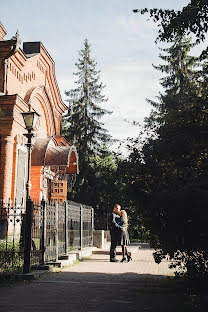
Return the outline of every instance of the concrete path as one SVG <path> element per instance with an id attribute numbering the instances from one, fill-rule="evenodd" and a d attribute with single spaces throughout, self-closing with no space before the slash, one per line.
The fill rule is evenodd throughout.
<path id="1" fill-rule="evenodd" d="M 154 263 L 151 249 L 139 249 L 133 256 L 133 261 L 126 263 L 109 263 L 109 255 L 94 255 L 87 259 L 70 267 L 62 269 L 60 273 L 50 273 L 32 282 L 22 283 L 7 287 L 0 287 L 0 312 L 31 312 L 54 311 L 59 312 L 78 311 L 95 312 L 140 311 L 163 311 L 171 312 L 188 311 L 182 297 L 175 293 L 174 289 L 167 277 L 173 275 L 172 271 L 168 269 L 168 262 L 165 261 L 158 265 Z M 121 255 L 116 258 L 121 259 Z"/>

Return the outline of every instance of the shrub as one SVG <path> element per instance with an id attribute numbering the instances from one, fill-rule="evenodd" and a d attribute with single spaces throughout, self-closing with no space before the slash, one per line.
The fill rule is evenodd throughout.
<path id="1" fill-rule="evenodd" d="M 0 244 L 0 272 L 8 273 L 9 272 L 18 272 L 22 271 L 23 263 L 23 254 L 20 247 L 19 240 L 17 239 L 14 241 L 9 240 L 7 241 L 1 241 Z"/>

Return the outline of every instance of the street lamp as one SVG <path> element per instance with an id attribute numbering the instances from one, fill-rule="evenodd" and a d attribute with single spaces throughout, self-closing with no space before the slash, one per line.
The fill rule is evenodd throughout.
<path id="1" fill-rule="evenodd" d="M 29 132 L 23 135 L 26 136 L 28 140 L 26 145 L 28 149 L 28 168 L 27 173 L 26 194 L 26 205 L 25 226 L 25 231 L 24 236 L 25 234 L 24 243 L 24 260 L 23 273 L 28 273 L 30 270 L 31 249 L 32 239 L 32 230 L 33 208 L 33 203 L 30 197 L 31 184 L 30 180 L 31 162 L 31 151 L 33 146 L 32 139 L 34 135 L 33 131 L 40 116 L 39 114 L 34 111 L 31 111 L 31 106 L 29 102 L 29 110 L 30 111 L 21 113 L 23 117 L 25 125 L 25 129 Z"/>
<path id="2" fill-rule="evenodd" d="M 30 181 L 31 162 L 31 151 L 33 146 L 32 141 L 33 136 L 34 138 L 34 133 L 31 131 L 33 131 L 40 116 L 39 114 L 34 111 L 31 111 L 31 107 L 29 105 L 29 110 L 30 111 L 21 113 L 23 117 L 25 125 L 25 129 L 29 132 L 23 135 L 26 136 L 28 140 L 27 144 L 26 145 L 28 149 L 28 169 L 27 174 L 26 193 L 26 200 L 30 199 L 31 182 Z"/>

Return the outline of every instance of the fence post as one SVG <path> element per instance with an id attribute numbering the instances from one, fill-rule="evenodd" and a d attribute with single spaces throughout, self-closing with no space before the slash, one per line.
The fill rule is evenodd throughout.
<path id="1" fill-rule="evenodd" d="M 65 212 L 65 253 L 68 254 L 68 206 L 66 201 L 64 202 Z"/>
<path id="2" fill-rule="evenodd" d="M 56 253 L 55 251 L 56 255 L 56 261 L 58 261 L 58 201 L 55 201 L 55 215 L 56 213 L 55 218 L 55 247 Z"/>
<path id="3" fill-rule="evenodd" d="M 25 233 L 24 252 L 24 261 L 23 272 L 24 274 L 29 272 L 30 270 L 30 262 L 31 252 L 32 234 L 32 227 L 33 209 L 33 201 L 29 198 L 26 202 L 26 216 Z"/>
<path id="4" fill-rule="evenodd" d="M 92 231 L 91 236 L 91 246 L 93 246 L 93 239 L 94 225 L 94 208 L 91 208 L 91 227 Z"/>
<path id="5" fill-rule="evenodd" d="M 44 265 L 45 263 L 46 258 L 45 260 L 46 243 L 46 204 L 45 200 L 43 200 L 41 201 L 42 213 L 42 217 L 43 215 L 42 222 L 42 229 L 41 246 L 41 264 Z"/>
<path id="6" fill-rule="evenodd" d="M 82 249 L 83 245 L 83 209 L 81 203 L 80 205 L 80 249 Z"/>

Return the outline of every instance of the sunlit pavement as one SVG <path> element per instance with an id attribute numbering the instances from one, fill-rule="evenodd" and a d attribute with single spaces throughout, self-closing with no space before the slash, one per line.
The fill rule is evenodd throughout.
<path id="1" fill-rule="evenodd" d="M 168 267 L 169 262 L 165 261 L 158 265 L 154 262 L 151 249 L 139 249 L 133 256 L 133 260 L 128 263 L 109 263 L 109 255 L 94 255 L 87 259 L 77 264 L 67 268 L 62 269 L 60 273 L 51 273 L 43 276 L 39 279 L 32 282 L 22 283 L 7 287 L 0 287 L 0 312 L 9 312 L 54 311 L 58 312 L 67 311 L 138 311 L 188 311 L 184 305 L 182 296 L 176 293 L 169 280 L 173 273 Z M 121 256 L 116 256 L 119 261 Z"/>

